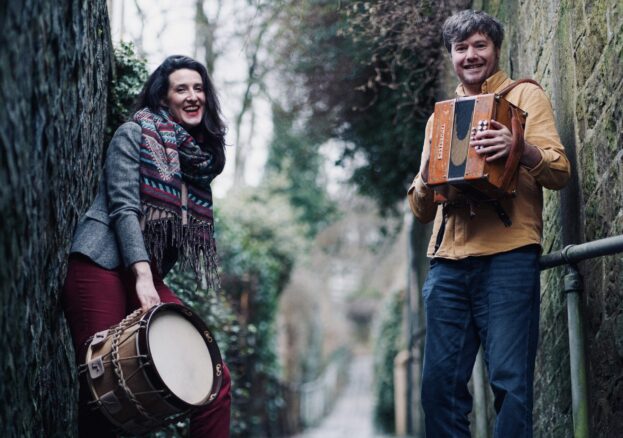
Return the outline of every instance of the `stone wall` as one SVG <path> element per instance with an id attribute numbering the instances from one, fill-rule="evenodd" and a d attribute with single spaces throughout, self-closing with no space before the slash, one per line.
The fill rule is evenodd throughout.
<path id="1" fill-rule="evenodd" d="M 0 234 L 1 238 L 0 281 L 0 435 L 7 437 L 50 436 L 75 436 L 76 387 L 73 351 L 59 302 L 59 291 L 65 268 L 68 248 L 78 213 L 84 210 L 93 195 L 102 158 L 102 135 L 105 126 L 108 81 L 111 63 L 110 33 L 105 1 L 75 0 L 61 2 L 41 0 L 10 0 L 0 2 L 0 99 L 2 106 L 0 113 Z"/>
<path id="2" fill-rule="evenodd" d="M 561 249 L 566 244 L 594 240 L 623 233 L 623 4 L 618 0 L 565 0 L 544 2 L 534 0 L 476 1 L 473 7 L 484 9 L 499 17 L 506 25 L 507 36 L 503 51 L 503 66 L 514 78 L 531 77 L 540 81 L 552 99 L 560 134 L 574 167 L 574 176 L 569 186 L 560 193 L 550 192 L 546 193 L 544 252 Z M 619 255 L 579 263 L 584 278 L 586 335 L 588 349 L 589 407 L 592 436 L 615 437 L 623 428 L 623 255 Z M 542 276 L 541 337 L 536 373 L 534 418 L 536 436 L 563 437 L 573 436 L 571 409 L 566 303 L 562 288 L 563 268 L 543 272 Z"/>

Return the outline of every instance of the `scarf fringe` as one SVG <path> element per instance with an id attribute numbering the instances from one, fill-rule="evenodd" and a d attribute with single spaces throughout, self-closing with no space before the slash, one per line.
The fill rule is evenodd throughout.
<path id="1" fill-rule="evenodd" d="M 179 264 L 182 270 L 193 269 L 198 283 L 218 292 L 220 285 L 213 223 L 212 200 L 210 182 L 220 171 L 216 166 L 211 154 L 203 150 L 191 135 L 180 125 L 174 121 L 165 109 L 155 113 L 145 108 L 134 114 L 133 120 L 141 126 L 142 131 L 140 155 L 140 183 L 141 205 L 145 219 L 144 236 L 146 248 L 162 275 L 164 258 L 169 255 L 170 250 L 176 250 Z M 183 200 L 183 182 L 187 183 L 188 193 Z M 182 225 L 182 217 L 188 217 L 187 224 Z"/>
<path id="2" fill-rule="evenodd" d="M 145 245 L 150 256 L 155 262 L 158 269 L 162 274 L 162 265 L 166 250 L 173 248 L 177 250 L 178 257 L 177 262 L 179 267 L 184 271 L 193 269 L 198 285 L 204 285 L 209 290 L 218 292 L 220 288 L 219 263 L 214 235 L 214 227 L 212 223 L 195 218 L 189 215 L 188 224 L 183 225 L 180 217 L 173 214 L 167 217 L 153 220 L 149 220 L 150 217 L 160 217 L 164 214 L 170 213 L 165 209 L 149 206 L 144 213 L 147 219 L 144 232 Z"/>

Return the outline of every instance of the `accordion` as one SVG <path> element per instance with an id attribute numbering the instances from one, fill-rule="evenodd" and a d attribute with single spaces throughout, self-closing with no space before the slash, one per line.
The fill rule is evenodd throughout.
<path id="1" fill-rule="evenodd" d="M 516 190 L 519 160 L 523 151 L 523 132 L 527 113 L 509 102 L 498 94 L 482 94 L 477 96 L 463 97 L 435 103 L 432 137 L 430 141 L 430 153 L 428 185 L 434 189 L 436 202 L 453 201 L 462 197 L 476 201 L 490 201 L 512 196 Z M 472 133 L 489 129 L 490 120 L 495 120 L 509 128 L 513 134 L 513 144 L 508 158 L 488 162 L 469 145 Z"/>

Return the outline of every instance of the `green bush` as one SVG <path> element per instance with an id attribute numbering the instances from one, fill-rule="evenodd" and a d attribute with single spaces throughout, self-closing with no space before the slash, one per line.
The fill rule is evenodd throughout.
<path id="1" fill-rule="evenodd" d="M 287 281 L 295 259 L 305 245 L 303 229 L 294 222 L 292 208 L 285 198 L 251 193 L 237 193 L 220 202 L 223 206 L 216 211 L 216 235 L 221 266 L 222 289 L 219 295 L 198 287 L 193 273 L 174 270 L 167 276 L 167 283 L 186 304 L 198 313 L 214 333 L 224 359 L 232 374 L 232 411 L 231 438 L 279 436 L 279 421 L 284 402 L 279 381 L 280 371 L 276 351 L 276 318 L 279 294 Z M 160 438 L 186 436 L 187 421 L 169 427 L 155 435 Z"/>
<path id="2" fill-rule="evenodd" d="M 217 212 L 217 240 L 221 259 L 223 291 L 225 296 L 233 303 L 240 325 L 227 355 L 233 381 L 232 406 L 232 437 L 267 437 L 279 435 L 279 420 L 283 405 L 279 380 L 280 371 L 276 351 L 276 319 L 279 295 L 287 281 L 297 255 L 301 253 L 305 244 L 303 228 L 295 222 L 292 208 L 286 199 L 261 191 L 232 194 Z"/>
<path id="3" fill-rule="evenodd" d="M 107 125 L 104 144 L 107 146 L 116 129 L 123 123 L 128 120 L 136 100 L 148 76 L 146 64 L 146 60 L 138 58 L 136 54 L 132 43 L 121 42 L 119 46 L 115 48 L 113 53 L 114 57 L 113 72 L 109 90 L 108 115 Z"/>
<path id="4" fill-rule="evenodd" d="M 374 373 L 374 405 L 373 418 L 376 427 L 384 433 L 395 433 L 394 384 L 393 379 L 394 359 L 399 351 L 404 349 L 402 333 L 403 313 L 405 297 L 403 291 L 397 291 L 389 296 L 385 301 L 384 306 L 379 318 L 379 322 L 375 329 L 374 338 L 375 350 Z"/>

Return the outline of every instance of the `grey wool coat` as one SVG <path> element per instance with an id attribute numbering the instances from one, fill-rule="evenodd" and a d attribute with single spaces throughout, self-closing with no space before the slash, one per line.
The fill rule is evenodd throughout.
<path id="1" fill-rule="evenodd" d="M 150 260 L 144 241 L 140 223 L 141 212 L 139 182 L 139 167 L 141 128 L 136 122 L 126 122 L 117 129 L 107 151 L 104 169 L 94 202 L 78 222 L 75 232 L 70 252 L 83 254 L 105 269 L 114 269 L 121 266 L 128 267 L 137 262 Z"/>

